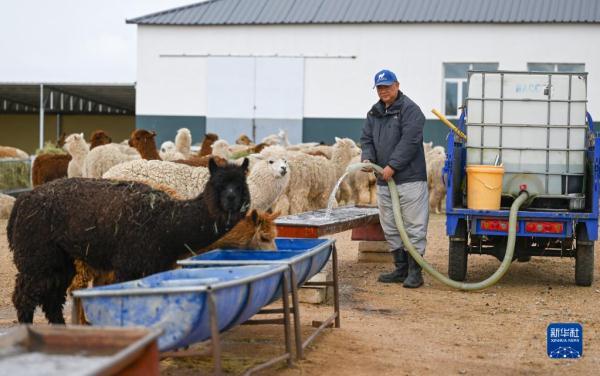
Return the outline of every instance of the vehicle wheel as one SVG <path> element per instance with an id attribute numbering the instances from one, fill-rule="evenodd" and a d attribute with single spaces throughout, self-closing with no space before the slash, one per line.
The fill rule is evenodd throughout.
<path id="1" fill-rule="evenodd" d="M 466 277 L 468 256 L 468 241 L 466 223 L 464 220 L 459 220 L 457 227 L 456 233 L 449 241 L 449 252 L 448 275 L 450 279 L 457 281 L 464 281 Z"/>
<path id="2" fill-rule="evenodd" d="M 575 279 L 576 285 L 581 286 L 591 286 L 594 278 L 594 242 L 588 240 L 587 232 L 584 225 L 578 225 L 577 231 L 576 248 Z"/>

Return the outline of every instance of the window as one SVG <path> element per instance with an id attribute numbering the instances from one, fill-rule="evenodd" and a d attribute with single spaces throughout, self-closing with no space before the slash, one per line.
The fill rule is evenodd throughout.
<path id="1" fill-rule="evenodd" d="M 532 72 L 562 72 L 577 73 L 581 73 L 585 72 L 585 63 L 528 63 L 527 65 L 528 71 Z"/>
<path id="2" fill-rule="evenodd" d="M 466 99 L 468 90 L 467 81 L 467 72 L 470 70 L 497 71 L 499 64 L 497 63 L 444 63 L 444 88 L 443 92 L 444 98 L 444 112 L 446 116 L 457 116 L 459 112 L 458 108 L 462 107 Z"/>

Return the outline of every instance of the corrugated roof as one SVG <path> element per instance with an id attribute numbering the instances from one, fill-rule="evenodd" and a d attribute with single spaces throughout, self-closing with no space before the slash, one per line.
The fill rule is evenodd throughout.
<path id="1" fill-rule="evenodd" d="M 239 25 L 262 24 L 327 24 L 350 23 L 600 23 L 600 0 L 372 0 L 368 1 L 362 0 L 210 0 L 127 20 L 128 23 L 153 25 Z"/>

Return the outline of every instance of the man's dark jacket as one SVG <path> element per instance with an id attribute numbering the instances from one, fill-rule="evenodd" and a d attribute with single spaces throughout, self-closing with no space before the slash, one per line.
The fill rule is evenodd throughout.
<path id="1" fill-rule="evenodd" d="M 361 136 L 362 160 L 368 160 L 382 167 L 388 165 L 395 170 L 394 181 L 398 184 L 419 181 L 427 181 L 426 168 L 423 145 L 423 130 L 425 118 L 419 107 L 408 97 L 399 91 L 396 101 L 387 109 L 382 101 L 377 102 L 368 113 Z M 382 185 L 387 184 L 379 178 L 377 184 Z"/>

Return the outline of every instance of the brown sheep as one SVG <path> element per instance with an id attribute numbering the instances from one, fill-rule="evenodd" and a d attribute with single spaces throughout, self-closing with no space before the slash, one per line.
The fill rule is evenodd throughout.
<path id="1" fill-rule="evenodd" d="M 202 144 L 201 149 L 198 155 L 203 156 L 212 154 L 212 144 L 219 139 L 218 135 L 217 135 L 213 133 L 207 133 L 204 138 Z"/>
<path id="2" fill-rule="evenodd" d="M 132 132 L 129 141 L 129 146 L 134 147 L 141 155 L 142 159 L 151 160 L 162 160 L 157 150 L 155 138 L 157 133 L 153 131 L 149 131 L 142 129 L 137 129 Z"/>

